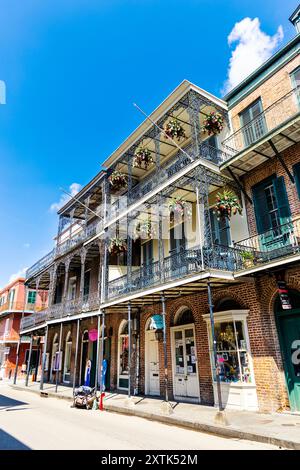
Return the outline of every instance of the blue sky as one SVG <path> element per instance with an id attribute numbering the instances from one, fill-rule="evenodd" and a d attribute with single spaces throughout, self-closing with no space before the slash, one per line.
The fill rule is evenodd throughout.
<path id="1" fill-rule="evenodd" d="M 84 185 L 99 171 L 102 162 L 143 119 L 132 105 L 134 101 L 149 112 L 185 78 L 219 96 L 226 80 L 231 53 L 241 40 L 228 44 L 228 37 L 234 26 L 245 18 L 259 18 L 261 30 L 272 39 L 261 38 L 267 42 L 266 55 L 288 41 L 295 33 L 287 18 L 298 4 L 294 1 L 270 0 L 259 1 L 159 0 L 0 0 L 0 79 L 6 83 L 6 105 L 0 105 L 0 157 L 1 161 L 0 194 L 1 225 L 0 238 L 0 286 L 5 285 L 12 275 L 31 265 L 52 248 L 57 226 L 57 215 L 49 208 L 61 198 L 60 187 L 68 187 L 73 183 Z M 235 72 L 241 67 L 241 63 L 237 62 Z M 283 36 L 277 28 L 282 25 Z"/>

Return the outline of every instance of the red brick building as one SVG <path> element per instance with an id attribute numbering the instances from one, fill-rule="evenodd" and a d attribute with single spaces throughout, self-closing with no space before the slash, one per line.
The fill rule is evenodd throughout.
<path id="1" fill-rule="evenodd" d="M 257 411 L 300 410 L 300 93 L 299 33 L 295 37 L 225 97 L 221 99 L 186 81 L 182 82 L 151 115 L 152 122 L 145 120 L 103 164 L 104 169 L 59 211 L 59 228 L 55 249 L 27 271 L 26 284 L 30 289 L 49 289 L 49 307 L 22 320 L 22 335 L 46 336 L 43 367 L 45 380 L 74 385 L 85 383 L 98 384 L 103 356 L 107 360 L 106 389 L 142 394 L 217 406 L 220 394 L 223 407 Z M 216 127 L 214 119 L 216 114 L 222 126 Z M 232 210 L 225 213 L 228 203 Z M 212 126 L 210 136 L 206 126 Z M 234 204 L 239 208 L 235 215 Z"/>

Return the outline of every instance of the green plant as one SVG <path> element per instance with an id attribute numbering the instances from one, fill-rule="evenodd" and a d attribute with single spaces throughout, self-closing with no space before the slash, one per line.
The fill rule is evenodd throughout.
<path id="1" fill-rule="evenodd" d="M 218 134 L 223 130 L 224 124 L 224 120 L 223 115 L 217 112 L 213 111 L 209 113 L 204 121 L 202 128 L 203 133 L 208 133 L 209 136 L 213 134 L 214 135 Z"/>
<path id="2" fill-rule="evenodd" d="M 147 169 L 149 165 L 153 164 L 154 162 L 153 158 L 151 154 L 150 150 L 144 147 L 139 147 L 134 156 L 133 162 L 133 166 L 138 168 L 142 168 Z"/>
<path id="3" fill-rule="evenodd" d="M 168 137 L 173 139 L 175 138 L 179 141 L 185 138 L 186 137 L 184 128 L 183 127 L 177 118 L 172 118 L 166 125 L 164 129 L 165 134 L 167 138 L 169 138 Z"/>
<path id="4" fill-rule="evenodd" d="M 216 203 L 213 208 L 214 212 L 217 216 L 218 220 L 219 219 L 224 217 L 229 218 L 233 215 L 240 214 L 242 213 L 242 208 L 239 202 L 238 198 L 233 191 L 224 189 L 222 193 L 218 193 L 216 197 Z"/>
<path id="5" fill-rule="evenodd" d="M 111 239 L 108 246 L 108 250 L 110 254 L 119 254 L 127 251 L 127 244 L 125 240 L 118 237 L 115 237 Z"/>
<path id="6" fill-rule="evenodd" d="M 242 261 L 248 261 L 246 260 L 253 261 L 254 261 L 255 257 L 254 253 L 250 251 L 242 251 L 240 254 L 242 259 L 244 260 Z"/>
<path id="7" fill-rule="evenodd" d="M 119 171 L 116 170 L 112 172 L 108 179 L 113 190 L 117 191 L 118 190 L 125 188 L 127 185 L 127 176 Z"/>
<path id="8" fill-rule="evenodd" d="M 192 215 L 192 211 L 191 204 L 181 198 L 175 198 L 177 197 L 173 198 L 172 199 L 169 205 L 169 209 L 171 213 L 176 214 L 176 213 L 181 215 L 182 217 L 185 214 L 190 217 Z"/>

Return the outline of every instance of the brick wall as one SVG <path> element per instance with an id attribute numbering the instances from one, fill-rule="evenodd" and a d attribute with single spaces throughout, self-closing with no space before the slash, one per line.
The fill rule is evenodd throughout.
<path id="1" fill-rule="evenodd" d="M 233 130 L 234 131 L 238 130 L 241 126 L 239 114 L 243 110 L 257 99 L 261 98 L 263 109 L 267 108 L 272 104 L 285 95 L 292 89 L 292 84 L 290 76 L 290 73 L 300 65 L 300 58 L 298 55 L 288 63 L 248 95 L 235 106 L 231 109 L 230 114 L 232 122 Z"/>

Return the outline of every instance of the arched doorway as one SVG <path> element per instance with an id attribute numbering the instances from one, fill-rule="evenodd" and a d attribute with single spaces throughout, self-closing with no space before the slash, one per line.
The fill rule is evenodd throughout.
<path id="1" fill-rule="evenodd" d="M 72 331 L 69 331 L 66 338 L 65 347 L 64 361 L 63 378 L 63 382 L 66 383 L 70 383 L 71 365 L 72 342 L 71 332 Z"/>
<path id="2" fill-rule="evenodd" d="M 188 401 L 196 402 L 200 402 L 200 392 L 198 372 L 194 318 L 191 310 L 187 307 L 183 307 L 178 310 L 174 317 L 173 326 L 171 328 L 171 342 L 172 358 L 173 380 L 173 391 L 175 399 L 184 399 Z"/>
<path id="3" fill-rule="evenodd" d="M 149 318 L 146 324 L 145 333 L 145 394 L 150 395 L 159 396 L 160 394 L 159 367 L 159 345 L 156 336 L 155 330 L 151 329 L 150 330 L 151 318 Z"/>
<path id="4" fill-rule="evenodd" d="M 128 331 L 128 320 L 123 320 L 120 325 L 119 329 L 118 340 L 118 378 L 117 376 L 118 384 L 118 388 L 126 390 L 128 389 L 128 376 L 129 372 L 128 357 L 128 342 L 129 338 Z"/>
<path id="5" fill-rule="evenodd" d="M 275 314 L 277 327 L 281 350 L 283 356 L 286 382 L 291 407 L 292 411 L 300 411 L 300 292 L 292 292 L 288 294 L 292 309 L 283 309 L 279 297 L 276 299 L 275 306 Z"/>
<path id="6" fill-rule="evenodd" d="M 54 375 L 56 371 L 55 365 L 56 361 L 56 354 L 58 351 L 58 335 L 59 334 L 55 333 L 52 344 L 51 359 L 51 360 L 50 381 L 54 381 L 55 375 Z"/>

